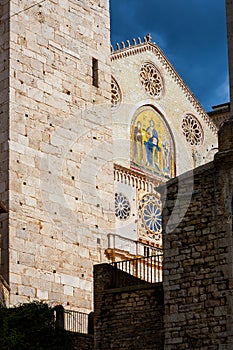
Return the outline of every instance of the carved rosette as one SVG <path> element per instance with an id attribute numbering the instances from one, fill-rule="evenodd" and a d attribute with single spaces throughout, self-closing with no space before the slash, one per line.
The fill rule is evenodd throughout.
<path id="1" fill-rule="evenodd" d="M 200 123 L 197 118 L 190 114 L 186 114 L 188 115 L 185 115 L 182 121 L 182 125 L 181 125 L 183 133 L 185 137 L 187 142 L 193 147 L 195 148 L 201 146 L 204 137 L 202 128 Z"/>
<path id="2" fill-rule="evenodd" d="M 143 235 L 154 240 L 157 240 L 161 238 L 162 226 L 161 202 L 161 201 L 156 195 L 152 194 L 145 194 L 140 201 L 139 210 L 139 216 L 141 224 L 141 228 L 142 228 L 144 233 Z"/>
<path id="3" fill-rule="evenodd" d="M 117 218 L 121 220 L 125 220 L 129 218 L 131 209 L 130 204 L 128 199 L 124 194 L 120 193 L 115 193 L 115 214 Z"/>
<path id="4" fill-rule="evenodd" d="M 146 92 L 152 97 L 160 97 L 163 91 L 163 81 L 160 73 L 156 67 L 151 63 L 149 62 L 145 62 L 141 67 L 139 75 L 140 79 L 140 81 Z"/>
<path id="5" fill-rule="evenodd" d="M 120 106 L 121 102 L 121 91 L 118 84 L 114 78 L 112 76 L 111 81 L 111 106 L 112 110 L 114 110 L 118 108 Z"/>

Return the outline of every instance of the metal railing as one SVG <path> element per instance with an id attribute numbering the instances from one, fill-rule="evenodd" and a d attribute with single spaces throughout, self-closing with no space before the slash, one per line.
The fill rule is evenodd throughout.
<path id="1" fill-rule="evenodd" d="M 80 333 L 87 334 L 93 334 L 94 332 L 93 321 L 93 312 L 89 313 L 89 314 L 73 310 L 69 310 L 65 309 L 62 305 L 58 305 L 54 307 L 54 313 L 55 323 L 56 327 L 67 330 L 67 331 Z"/>
<path id="2" fill-rule="evenodd" d="M 81 333 L 88 334 L 88 314 L 76 311 L 70 310 L 64 310 L 64 329 L 68 331 L 76 332 Z"/>
<path id="3" fill-rule="evenodd" d="M 113 284 L 118 287 L 125 286 L 129 284 L 138 284 L 142 281 L 150 283 L 162 282 L 162 266 L 163 256 L 160 252 L 160 254 L 139 258 L 122 261 L 112 263 L 112 265 L 115 269 L 114 273 Z M 136 278 L 135 280 L 131 280 L 127 277 L 126 273 Z"/>

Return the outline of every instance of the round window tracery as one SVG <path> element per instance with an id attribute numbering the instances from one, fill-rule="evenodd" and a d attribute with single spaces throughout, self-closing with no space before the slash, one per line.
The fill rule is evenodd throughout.
<path id="1" fill-rule="evenodd" d="M 148 94 L 153 97 L 159 97 L 162 93 L 163 87 L 163 83 L 162 78 L 157 68 L 151 63 L 146 62 L 142 65 L 140 71 L 140 80 L 143 86 Z"/>
<path id="2" fill-rule="evenodd" d="M 115 193 L 115 213 L 116 217 L 122 220 L 125 220 L 129 218 L 130 212 L 130 204 L 128 199 L 124 194 L 120 193 Z"/>
<path id="3" fill-rule="evenodd" d="M 183 118 L 182 123 L 182 130 L 187 142 L 192 146 L 195 147 L 197 147 L 201 145 L 203 141 L 203 132 L 200 124 L 198 120 L 193 115 L 189 114 L 188 114 Z"/>
<path id="4" fill-rule="evenodd" d="M 162 229 L 162 222 L 161 205 L 161 201 L 153 194 L 147 194 L 141 199 L 139 208 L 140 212 L 141 224 L 142 228 L 146 229 L 146 235 L 153 239 L 159 239 Z"/>
<path id="5" fill-rule="evenodd" d="M 162 222 L 161 213 L 160 209 L 158 207 L 155 203 L 151 202 L 149 202 L 144 208 L 144 217 L 143 217 L 145 224 L 148 229 L 148 230 L 156 232 L 160 231 Z"/>
<path id="6" fill-rule="evenodd" d="M 119 106 L 121 102 L 121 92 L 118 84 L 114 78 L 112 76 L 111 81 L 111 108 L 113 109 L 117 109 Z"/>

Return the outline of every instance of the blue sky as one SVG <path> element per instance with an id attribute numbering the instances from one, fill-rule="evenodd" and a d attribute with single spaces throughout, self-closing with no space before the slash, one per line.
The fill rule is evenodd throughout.
<path id="1" fill-rule="evenodd" d="M 118 42 L 124 41 L 151 33 L 152 39 L 162 50 L 194 94 L 206 110 L 210 111 L 212 106 L 229 101 L 226 25 L 225 10 L 225 0 L 114 0 L 110 0 L 111 26 L 111 39 L 113 47 Z"/>

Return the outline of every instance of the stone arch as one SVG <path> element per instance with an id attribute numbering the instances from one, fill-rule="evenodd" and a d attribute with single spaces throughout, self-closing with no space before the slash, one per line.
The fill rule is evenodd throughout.
<path id="1" fill-rule="evenodd" d="M 176 156 L 174 138 L 169 126 L 164 116 L 155 108 L 151 105 L 145 105 L 138 108 L 134 114 L 131 123 L 130 140 L 131 138 L 131 166 L 135 167 L 141 171 L 168 179 L 174 177 L 176 173 L 176 167 L 175 154 Z"/>

